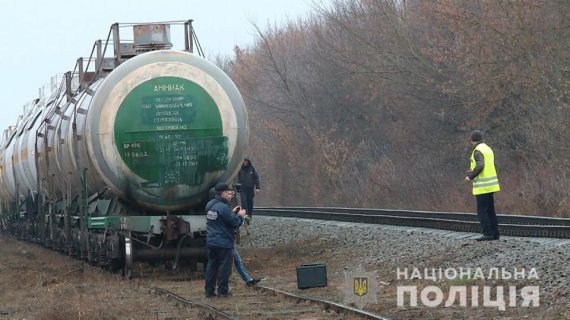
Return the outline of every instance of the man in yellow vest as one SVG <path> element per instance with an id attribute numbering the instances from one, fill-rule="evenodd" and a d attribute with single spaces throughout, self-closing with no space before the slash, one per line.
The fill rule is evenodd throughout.
<path id="1" fill-rule="evenodd" d="M 465 180 L 473 183 L 472 193 L 476 196 L 477 206 L 477 216 L 482 228 L 483 236 L 475 240 L 479 241 L 498 240 L 500 235 L 495 210 L 493 193 L 500 191 L 500 188 L 494 162 L 494 154 L 491 148 L 483 142 L 483 136 L 482 132 L 478 130 L 474 130 L 471 134 L 471 143 L 473 146 L 470 162 L 470 169 L 467 173 Z"/>

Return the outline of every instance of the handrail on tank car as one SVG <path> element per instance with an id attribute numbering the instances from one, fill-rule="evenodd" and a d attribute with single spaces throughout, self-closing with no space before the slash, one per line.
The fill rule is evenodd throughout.
<path id="1" fill-rule="evenodd" d="M 193 20 L 188 20 L 184 20 L 144 23 L 115 23 L 111 25 L 109 32 L 105 41 L 104 47 L 101 39 L 95 41 L 87 61 L 87 65 L 83 69 L 83 62 L 85 59 L 81 57 L 77 59 L 73 71 L 66 73 L 67 77 L 62 80 L 66 85 L 66 93 L 69 98 L 75 95 L 77 91 L 81 91 L 86 88 L 94 82 L 102 77 L 103 66 L 104 58 L 111 40 L 111 35 L 113 35 L 113 42 L 115 67 L 122 63 L 121 56 L 121 41 L 119 28 L 132 27 L 139 25 L 167 24 L 171 25 L 184 24 L 184 31 L 185 51 L 193 53 L 195 45 L 199 56 L 204 57 L 204 52 L 192 24 Z M 88 71 L 92 61 L 95 61 L 95 70 L 93 75 L 87 83 L 85 80 L 85 75 Z M 75 93 L 71 87 L 72 85 L 71 80 L 77 73 L 79 76 L 79 85 Z"/>

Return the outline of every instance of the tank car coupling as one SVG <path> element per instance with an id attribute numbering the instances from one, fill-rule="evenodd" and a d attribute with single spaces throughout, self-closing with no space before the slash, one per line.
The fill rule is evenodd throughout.
<path id="1" fill-rule="evenodd" d="M 161 230 L 164 235 L 165 240 L 170 241 L 178 239 L 182 235 L 190 233 L 190 227 L 189 223 L 179 216 L 166 216 L 161 218 Z"/>

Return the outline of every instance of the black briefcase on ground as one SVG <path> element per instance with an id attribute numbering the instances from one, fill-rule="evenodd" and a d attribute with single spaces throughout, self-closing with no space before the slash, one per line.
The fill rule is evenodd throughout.
<path id="1" fill-rule="evenodd" d="M 315 287 L 323 287 L 327 286 L 327 281 L 326 266 L 323 264 L 310 264 L 298 266 L 296 270 L 297 274 L 297 283 L 299 289 L 305 289 Z"/>

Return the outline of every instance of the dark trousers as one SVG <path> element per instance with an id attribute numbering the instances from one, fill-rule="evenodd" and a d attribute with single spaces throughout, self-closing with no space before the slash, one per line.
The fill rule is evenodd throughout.
<path id="1" fill-rule="evenodd" d="M 499 236 L 498 224 L 494 204 L 494 200 L 493 193 L 488 193 L 486 194 L 476 195 L 477 207 L 477 216 L 479 221 L 481 225 L 483 234 L 487 236 Z"/>
<path id="2" fill-rule="evenodd" d="M 232 256 L 233 248 L 208 247 L 207 250 L 208 260 L 205 277 L 205 295 L 214 295 L 217 279 L 218 281 L 218 287 L 217 294 L 222 295 L 227 294 L 229 290 L 229 280 L 231 273 L 231 269 L 233 261 Z"/>
<path id="3" fill-rule="evenodd" d="M 240 195 L 241 201 L 241 206 L 246 210 L 247 214 L 251 217 L 253 212 L 253 200 L 255 191 L 253 188 L 249 188 L 243 187 Z"/>

